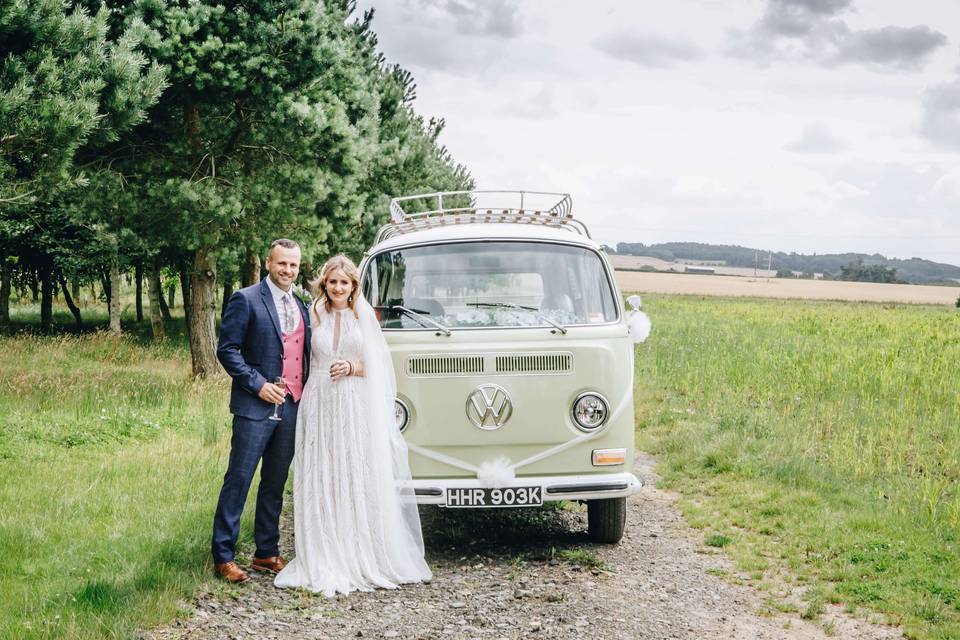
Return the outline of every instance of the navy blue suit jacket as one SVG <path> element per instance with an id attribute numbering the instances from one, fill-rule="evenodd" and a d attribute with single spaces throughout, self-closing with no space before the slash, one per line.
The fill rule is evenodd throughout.
<path id="1" fill-rule="evenodd" d="M 233 380 L 231 391 L 230 408 L 232 414 L 254 420 L 264 420 L 273 409 L 274 405 L 263 400 L 257 395 L 265 383 L 281 375 L 283 360 L 283 348 L 280 319 L 270 289 L 265 279 L 259 283 L 236 291 L 229 300 L 222 319 L 217 352 L 218 359 Z M 304 324 L 303 382 L 309 374 L 310 339 L 311 333 L 307 308 L 294 296 Z"/>

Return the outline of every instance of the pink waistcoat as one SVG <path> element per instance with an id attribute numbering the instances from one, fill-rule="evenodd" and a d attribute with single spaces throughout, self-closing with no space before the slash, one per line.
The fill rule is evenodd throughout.
<path id="1" fill-rule="evenodd" d="M 292 334 L 282 333 L 283 351 L 283 363 L 281 376 L 287 381 L 287 389 L 294 401 L 299 401 L 302 394 L 304 381 L 303 376 L 304 369 L 303 364 L 303 359 L 305 351 L 304 340 L 305 334 L 303 317 Z"/>

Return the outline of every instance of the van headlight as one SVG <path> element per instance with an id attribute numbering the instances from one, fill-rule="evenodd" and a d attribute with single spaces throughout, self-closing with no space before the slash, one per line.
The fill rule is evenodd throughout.
<path id="1" fill-rule="evenodd" d="M 395 399 L 395 420 L 398 431 L 403 432 L 407 426 L 409 419 L 409 412 L 407 407 L 400 399 Z"/>
<path id="2" fill-rule="evenodd" d="M 609 416 L 608 404 L 605 398 L 598 393 L 587 392 L 579 395 L 574 402 L 572 408 L 572 416 L 575 424 L 582 432 L 593 432 L 603 427 Z"/>

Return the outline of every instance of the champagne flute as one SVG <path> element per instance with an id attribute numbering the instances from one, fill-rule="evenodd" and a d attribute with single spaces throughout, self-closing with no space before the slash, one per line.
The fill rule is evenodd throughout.
<path id="1" fill-rule="evenodd" d="M 273 384 L 279 387 L 285 396 L 287 390 L 286 387 L 287 384 L 285 379 L 279 376 L 272 380 Z M 282 404 L 283 403 L 279 403 L 274 406 L 273 414 L 269 418 L 270 420 L 279 421 L 282 419 L 278 412 Z"/>

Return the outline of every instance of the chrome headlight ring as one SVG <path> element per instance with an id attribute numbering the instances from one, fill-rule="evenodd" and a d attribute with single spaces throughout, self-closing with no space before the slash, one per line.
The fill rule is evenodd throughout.
<path id="1" fill-rule="evenodd" d="M 395 420 L 397 428 L 401 433 L 404 432 L 409 422 L 410 414 L 408 406 L 403 401 L 398 398 L 395 398 Z"/>
<path id="2" fill-rule="evenodd" d="M 575 426 L 584 433 L 592 433 L 596 432 L 605 426 L 610 414 L 609 403 L 603 395 L 593 391 L 587 391 L 578 395 L 571 406 L 571 418 Z"/>

